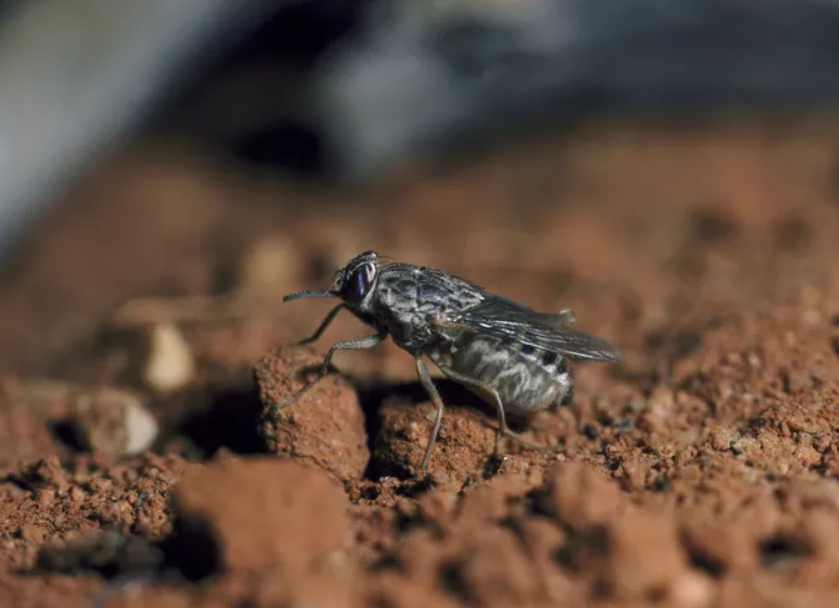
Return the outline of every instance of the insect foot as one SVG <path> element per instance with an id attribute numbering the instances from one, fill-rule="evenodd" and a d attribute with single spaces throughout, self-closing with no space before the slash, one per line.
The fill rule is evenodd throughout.
<path id="1" fill-rule="evenodd" d="M 323 379 L 333 356 L 339 351 L 372 349 L 389 336 L 402 349 L 414 357 L 418 379 L 434 405 L 434 422 L 426 443 L 421 469 L 424 476 L 442 428 L 445 406 L 430 375 L 427 361 L 431 362 L 450 379 L 477 393 L 495 408 L 499 429 L 504 435 L 509 433 L 506 420 L 508 414 L 528 416 L 553 404 L 565 402 L 573 387 L 568 361 L 621 362 L 621 356 L 615 347 L 602 339 L 570 326 L 576 322 L 575 313 L 568 308 L 556 313 L 540 312 L 489 292 L 465 280 L 438 269 L 402 263 L 384 263 L 374 251 L 366 251 L 355 257 L 337 272 L 330 290 L 296 292 L 285 297 L 285 302 L 306 298 L 335 298 L 339 300 L 311 335 L 300 341 L 306 343 L 316 340 L 341 310 L 346 309 L 371 328 L 369 336 L 333 344 L 322 362 L 319 374 L 279 408 L 293 403 Z"/>
<path id="2" fill-rule="evenodd" d="M 301 371 L 321 365 L 322 358 L 309 348 L 291 347 L 267 354 L 255 365 L 255 374 L 261 405 L 261 415 L 258 424 L 258 431 L 269 452 L 308 462 L 328 471 L 343 482 L 358 480 L 363 474 L 370 458 L 363 416 L 355 389 L 340 375 L 330 375 L 309 393 L 309 398 L 298 399 L 295 407 L 275 407 L 290 400 L 290 394 L 301 382 Z"/>

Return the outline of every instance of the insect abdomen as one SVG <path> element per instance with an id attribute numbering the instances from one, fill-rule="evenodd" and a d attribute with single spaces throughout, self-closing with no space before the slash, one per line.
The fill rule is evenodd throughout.
<path id="1" fill-rule="evenodd" d="M 554 403 L 561 404 L 572 388 L 572 381 L 566 365 L 562 357 L 552 353 L 517 343 L 504 343 L 498 340 L 484 337 L 466 336 L 456 341 L 449 354 L 449 364 L 455 371 L 468 376 L 498 391 L 506 413 L 525 417 Z"/>

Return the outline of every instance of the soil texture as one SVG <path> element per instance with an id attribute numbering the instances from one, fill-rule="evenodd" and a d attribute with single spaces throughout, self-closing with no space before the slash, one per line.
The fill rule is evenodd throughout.
<path id="1" fill-rule="evenodd" d="M 556 141 L 485 152 L 444 172 L 409 170 L 367 190 L 316 190 L 166 141 L 139 141 L 85 178 L 33 237 L 0 287 L 0 607 L 81 606 L 401 608 L 616 606 L 685 608 L 836 605 L 839 596 L 839 125 L 831 116 L 788 122 L 735 119 L 688 128 L 671 124 L 596 124 Z M 574 309 L 577 326 L 615 343 L 624 355 L 624 364 L 573 364 L 576 392 L 572 404 L 543 411 L 514 429 L 542 449 L 497 437 L 494 411 L 470 392 L 434 374 L 447 408 L 428 477 L 418 474 L 435 409 L 416 378 L 413 358 L 389 341 L 370 351 L 338 354 L 324 381 L 291 407 L 277 407 L 315 373 L 330 344 L 370 333 L 361 322 L 342 311 L 317 342 L 299 347 L 335 304 L 318 298 L 282 304 L 285 293 L 329 287 L 336 268 L 369 248 L 396 260 L 439 267 L 538 310 Z"/>

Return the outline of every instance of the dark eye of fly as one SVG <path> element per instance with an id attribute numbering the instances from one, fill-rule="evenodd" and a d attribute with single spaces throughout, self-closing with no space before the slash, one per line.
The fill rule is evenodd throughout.
<path id="1" fill-rule="evenodd" d="M 341 294 L 342 298 L 351 302 L 361 302 L 367 295 L 373 283 L 375 270 L 372 264 L 365 264 L 359 268 L 347 278 L 342 289 Z"/>

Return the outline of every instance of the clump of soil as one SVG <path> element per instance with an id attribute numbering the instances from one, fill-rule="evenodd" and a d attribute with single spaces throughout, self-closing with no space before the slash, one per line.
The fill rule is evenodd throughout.
<path id="1" fill-rule="evenodd" d="M 342 550 L 347 532 L 346 497 L 342 488 L 316 469 L 283 459 L 260 458 L 244 460 L 225 460 L 210 466 L 193 469 L 179 485 L 174 498 L 175 510 L 181 526 L 197 534 L 203 529 L 217 552 L 218 570 L 260 572 L 266 569 L 279 571 L 279 575 L 290 581 L 302 575 L 314 562 L 332 551 Z"/>
<path id="2" fill-rule="evenodd" d="M 332 473 L 342 481 L 358 481 L 364 473 L 370 457 L 364 421 L 364 414 L 359 406 L 357 394 L 346 380 L 331 374 L 293 404 L 280 408 L 284 401 L 305 385 L 298 377 L 301 372 L 312 369 L 316 372 L 320 369 L 323 358 L 310 350 L 299 350 L 295 352 L 283 352 L 266 355 L 257 364 L 255 370 L 262 406 L 262 419 L 259 429 L 269 452 L 290 457 L 303 462 L 310 462 Z"/>
<path id="3" fill-rule="evenodd" d="M 100 467 L 88 457 L 80 456 L 63 465 L 56 455 L 46 457 L 8 476 L 3 484 L 0 499 L 0 512 L 5 523 L 0 531 L 0 559 L 8 570 L 26 570 L 34 565 L 38 548 L 48 543 L 67 542 L 89 531 L 104 527 L 114 528 L 124 533 L 134 533 L 151 540 L 162 539 L 171 529 L 171 508 L 169 494 L 184 465 L 176 455 L 157 456 L 149 454 L 111 467 Z"/>
<path id="4" fill-rule="evenodd" d="M 0 291 L 2 387 L 0 413 L 0 606 L 86 606 L 107 597 L 108 605 L 209 607 L 218 605 L 359 607 L 656 606 L 671 607 L 829 605 L 839 602 L 839 240 L 836 125 L 828 118 L 809 124 L 774 126 L 746 124 L 679 132 L 652 126 L 607 125 L 581 132 L 565 143 L 506 152 L 445 175 L 405 176 L 370 194 L 300 192 L 273 178 L 259 179 L 226 165 L 143 147 L 101 169 L 35 238 Z M 312 347 L 291 346 L 311 333 L 330 309 L 318 299 L 282 305 L 282 294 L 327 286 L 337 266 L 366 248 L 412 263 L 438 266 L 540 310 L 575 309 L 578 325 L 618 345 L 624 365 L 574 364 L 576 395 L 572 404 L 540 413 L 518 431 L 545 448 L 534 451 L 506 438 L 496 446 L 496 415 L 466 390 L 435 376 L 447 407 L 428 479 L 418 475 L 434 408 L 415 377 L 413 358 L 388 342 L 371 351 L 336 354 L 331 371 L 308 395 L 286 409 L 273 407 L 302 386 L 332 342 L 370 331 L 343 312 Z M 78 407 L 71 394 L 114 395 L 117 389 L 131 395 L 158 432 L 133 456 L 125 407 Z"/>

